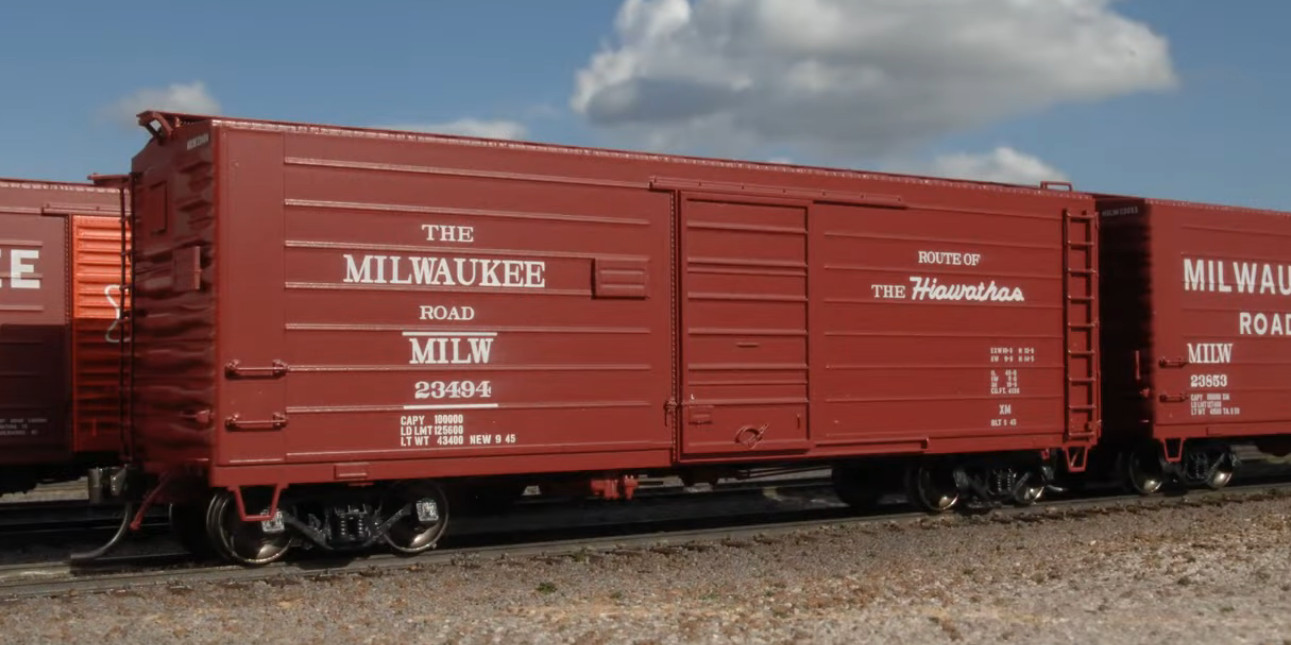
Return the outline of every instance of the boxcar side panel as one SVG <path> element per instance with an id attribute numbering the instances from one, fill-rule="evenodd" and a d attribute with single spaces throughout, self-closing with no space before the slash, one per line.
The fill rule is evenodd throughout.
<path id="1" fill-rule="evenodd" d="M 219 430 L 219 463 L 232 466 L 281 461 L 326 466 L 329 478 L 363 479 L 376 469 L 405 468 L 424 476 L 515 471 L 518 463 L 537 471 L 601 467 L 610 464 L 652 467 L 668 465 L 672 441 L 665 405 L 672 387 L 669 252 L 672 207 L 667 194 L 560 176 L 502 179 L 461 172 L 411 172 L 395 167 L 363 167 L 354 157 L 357 142 L 306 134 L 227 130 L 220 139 L 228 184 L 219 217 L 221 363 L 245 365 L 243 376 L 225 375 L 219 414 L 240 420 Z M 438 146 L 421 145 L 426 154 L 443 154 Z"/>
<path id="2" fill-rule="evenodd" d="M 68 399 L 71 380 L 69 372 L 67 321 L 67 241 L 66 220 L 58 217 L 40 217 L 38 208 L 32 213 L 16 213 L 14 209 L 0 206 L 0 455 L 5 463 L 29 463 L 64 458 L 69 450 L 67 439 Z"/>
<path id="3" fill-rule="evenodd" d="M 1291 428 L 1291 307 L 1291 214 L 1170 202 L 1149 202 L 1150 251 L 1153 257 L 1154 337 L 1154 419 L 1158 438 L 1284 434 Z"/>
<path id="4" fill-rule="evenodd" d="M 290 354 L 286 332 L 287 316 L 282 284 L 285 267 L 283 203 L 284 192 L 283 137 L 273 133 L 216 131 L 222 180 L 214 249 L 218 278 L 214 286 L 220 375 L 217 379 L 216 463 L 221 465 L 283 463 L 289 448 L 286 433 L 305 432 L 315 441 L 326 440 L 310 429 L 308 420 L 287 409 L 289 380 L 296 380 L 274 366 L 295 364 L 297 371 L 309 369 Z M 344 313 L 361 304 L 334 302 L 337 311 Z M 337 405 L 340 394 L 335 392 L 319 403 Z"/>
<path id="5" fill-rule="evenodd" d="M 913 195 L 908 209 L 819 204 L 812 214 L 822 242 L 811 269 L 818 314 L 812 325 L 813 360 L 813 435 L 819 445 L 852 451 L 925 451 L 1013 449 L 1059 445 L 1066 441 L 1066 296 L 1063 275 L 1063 203 L 1055 199 L 1037 204 L 1001 199 L 979 210 L 961 202 L 938 203 L 936 195 Z"/>

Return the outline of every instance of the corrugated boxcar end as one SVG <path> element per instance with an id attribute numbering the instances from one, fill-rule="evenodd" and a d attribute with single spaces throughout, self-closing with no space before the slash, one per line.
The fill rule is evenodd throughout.
<path id="1" fill-rule="evenodd" d="M 1115 315 L 1103 316 L 1102 337 L 1102 372 L 1104 399 L 1104 432 L 1097 453 L 1100 465 L 1105 469 L 1122 454 L 1150 436 L 1152 420 L 1153 377 L 1156 367 L 1156 357 L 1152 352 L 1152 299 L 1150 258 L 1141 253 L 1148 243 L 1147 211 L 1139 198 L 1120 196 L 1102 196 L 1098 202 L 1102 239 L 1100 250 L 1103 278 L 1100 283 L 1101 307 Z"/>
<path id="2" fill-rule="evenodd" d="M 130 461 L 150 472 L 190 471 L 209 461 L 208 448 L 215 423 L 213 390 L 217 341 L 213 329 L 213 297 L 208 290 L 213 279 L 211 249 L 217 199 L 210 128 L 202 126 L 195 140 L 174 142 L 168 135 L 179 129 L 201 124 L 199 120 L 168 117 L 167 127 L 148 127 L 155 135 L 132 161 L 130 228 L 131 234 L 129 328 L 128 356 Z"/>

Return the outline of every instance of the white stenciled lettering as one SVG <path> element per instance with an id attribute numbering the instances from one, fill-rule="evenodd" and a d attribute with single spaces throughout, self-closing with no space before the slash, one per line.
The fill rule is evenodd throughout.
<path id="1" fill-rule="evenodd" d="M 346 253 L 345 258 L 347 264 L 346 269 L 346 277 L 344 281 L 348 283 L 371 283 L 371 264 L 374 256 L 369 255 L 363 257 L 361 268 L 356 262 L 352 255 Z"/>
<path id="2" fill-rule="evenodd" d="M 873 290 L 875 298 L 886 299 L 904 299 L 906 296 L 906 285 L 884 285 L 876 284 L 870 286 Z"/>
<path id="3" fill-rule="evenodd" d="M 1025 298 L 1021 288 L 996 285 L 995 280 L 988 283 L 980 282 L 976 285 L 959 283 L 941 284 L 937 278 L 917 277 L 908 278 L 913 283 L 911 297 L 915 300 L 993 301 L 1000 302 L 1024 302 Z"/>
<path id="4" fill-rule="evenodd" d="M 1228 376 L 1225 374 L 1194 374 L 1190 376 L 1190 387 L 1195 388 L 1217 388 L 1228 387 Z"/>
<path id="5" fill-rule="evenodd" d="M 1183 287 L 1186 292 L 1230 293 L 1291 296 L 1291 265 L 1284 264 L 1238 261 L 1227 261 L 1184 257 L 1183 262 Z M 1231 275 L 1232 285 L 1228 280 Z"/>
<path id="6" fill-rule="evenodd" d="M 961 266 L 977 266 L 981 260 L 981 255 L 974 253 L 965 253 L 934 251 L 917 251 L 918 264 L 931 264 Z"/>
<path id="7" fill-rule="evenodd" d="M 0 276 L 0 288 L 7 287 L 14 289 L 41 289 L 41 280 L 38 276 L 36 263 L 40 260 L 40 251 L 35 249 L 9 249 L 8 274 L 9 280 L 7 284 L 4 279 Z M 0 260 L 3 260 L 4 251 L 0 249 Z"/>
<path id="8" fill-rule="evenodd" d="M 1291 265 L 1265 262 L 1229 261 L 1184 257 L 1183 262 L 1183 288 L 1185 292 L 1234 293 L 1242 295 L 1291 296 Z M 1265 336 L 1280 336 L 1291 335 L 1291 314 L 1279 313 L 1251 312 L 1238 312 L 1238 333 L 1242 335 Z M 1235 284 L 1228 284 L 1227 279 L 1230 274 Z"/>
<path id="9" fill-rule="evenodd" d="M 1226 392 L 1213 392 L 1203 393 L 1193 392 L 1189 398 L 1192 416 L 1241 416 L 1241 407 L 1231 405 L 1231 395 Z M 1195 384 L 1199 381 L 1205 382 L 1205 376 L 1210 376 L 1213 381 L 1221 376 L 1226 383 L 1227 377 L 1223 375 L 1204 375 L 1199 380 L 1195 375 L 1191 380 L 1194 388 L 1201 387 Z"/>
<path id="10" fill-rule="evenodd" d="M 427 256 L 402 256 L 364 255 L 361 259 L 349 254 L 344 254 L 345 270 L 344 282 L 359 284 L 393 284 L 427 286 L 500 288 L 545 288 L 545 261 L 475 258 L 447 258 Z"/>
<path id="11" fill-rule="evenodd" d="M 420 319 L 424 321 L 470 321 L 475 319 L 476 313 L 474 307 L 466 306 L 422 305 L 420 308 Z"/>
<path id="12" fill-rule="evenodd" d="M 1255 288 L 1256 276 L 1258 269 L 1258 265 L 1254 263 L 1241 263 L 1233 262 L 1233 270 L 1237 283 L 1238 293 L 1255 293 Z M 1217 262 L 1217 271 L 1219 279 L 1219 291 L 1224 292 L 1231 292 L 1231 287 L 1224 288 L 1228 286 L 1224 282 L 1224 264 L 1221 262 Z"/>
<path id="13" fill-rule="evenodd" d="M 995 363 L 1034 363 L 1036 359 L 1035 351 L 1035 347 L 990 347 L 990 362 Z"/>
<path id="14" fill-rule="evenodd" d="M 1206 282 L 1206 261 L 1199 259 L 1194 260 L 1189 258 L 1184 258 L 1184 287 L 1185 291 L 1198 291 L 1205 290 Z"/>
<path id="15" fill-rule="evenodd" d="M 513 444 L 517 442 L 516 435 L 512 434 L 505 435 L 496 434 L 492 435 L 488 434 L 471 435 L 469 439 L 469 445 L 478 446 Z"/>
<path id="16" fill-rule="evenodd" d="M 399 444 L 401 448 L 421 448 L 471 446 L 500 446 L 518 444 L 517 434 L 467 434 L 468 426 L 465 414 L 436 414 L 431 422 L 424 416 L 403 416 L 400 421 L 399 434 Z"/>
<path id="17" fill-rule="evenodd" d="M 482 260 L 479 265 L 482 270 L 482 274 L 480 277 L 480 286 L 496 287 L 502 285 L 497 276 L 497 270 L 500 265 L 500 261 L 496 260 Z"/>
<path id="18" fill-rule="evenodd" d="M 492 398 L 492 386 L 490 381 L 420 381 L 415 384 L 414 398 L 419 399 L 457 399 Z"/>
<path id="19" fill-rule="evenodd" d="M 1016 395 L 1020 393 L 1018 369 L 1005 369 L 1002 375 L 995 370 L 991 370 L 990 377 L 992 395 Z"/>
<path id="20" fill-rule="evenodd" d="M 1234 343 L 1188 343 L 1188 359 L 1191 364 L 1227 364 L 1232 362 Z"/>
<path id="21" fill-rule="evenodd" d="M 1123 207 L 1101 211 L 1098 215 L 1105 218 L 1125 216 L 1138 214 L 1139 210 L 1138 207 L 1131 206 L 1129 207 Z"/>
<path id="22" fill-rule="evenodd" d="M 425 233 L 427 241 L 433 241 L 463 243 L 474 243 L 474 227 L 468 226 L 438 225 L 432 224 L 425 224 L 420 227 Z"/>
<path id="23" fill-rule="evenodd" d="M 122 321 L 122 304 L 118 302 L 117 298 L 121 298 L 123 294 L 120 285 L 114 284 L 104 287 L 104 295 L 109 305 L 114 311 L 114 318 L 105 332 L 105 341 L 112 344 L 119 344 L 127 340 L 119 330 L 120 325 Z M 114 299 L 114 292 L 116 296 Z"/>
<path id="24" fill-rule="evenodd" d="M 1291 335 L 1291 313 L 1239 312 L 1239 335 L 1267 336 L 1284 336 Z"/>
<path id="25" fill-rule="evenodd" d="M 409 364 L 454 365 L 487 364 L 490 360 L 492 346 L 495 339 L 493 334 L 473 334 L 451 335 L 428 334 L 423 337 L 415 336 L 408 338 L 411 346 L 411 356 Z"/>
<path id="26" fill-rule="evenodd" d="M 411 276 L 400 278 L 401 260 L 401 256 L 391 256 L 391 276 L 389 282 L 391 284 L 411 284 L 412 282 Z"/>

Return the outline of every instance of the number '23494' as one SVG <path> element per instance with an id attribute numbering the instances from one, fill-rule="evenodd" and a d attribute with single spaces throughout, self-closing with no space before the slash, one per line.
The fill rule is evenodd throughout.
<path id="1" fill-rule="evenodd" d="M 428 399 L 468 399 L 491 398 L 492 390 L 490 381 L 418 381 L 415 386 L 415 398 L 419 400 Z"/>

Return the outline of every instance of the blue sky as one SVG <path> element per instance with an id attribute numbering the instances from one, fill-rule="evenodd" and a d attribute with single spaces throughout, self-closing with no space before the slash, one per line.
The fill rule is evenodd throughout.
<path id="1" fill-rule="evenodd" d="M 776 46 L 776 24 L 801 36 L 822 25 L 805 0 L 781 12 L 730 10 L 719 0 L 691 0 L 690 27 L 677 14 L 681 0 L 645 0 L 615 28 L 623 1 L 336 2 L 149 3 L 132 6 L 98 2 L 13 3 L 0 23 L 0 176 L 78 180 L 93 172 L 123 172 L 145 137 L 121 118 L 140 92 L 196 83 L 220 112 L 230 115 L 352 125 L 403 125 L 451 130 L 474 118 L 493 131 L 540 141 L 668 150 L 881 169 L 976 172 L 1002 165 L 1028 179 L 1056 171 L 1079 188 L 1291 210 L 1291 43 L 1282 32 L 1291 20 L 1291 2 L 1245 2 L 1243 14 L 1211 0 L 1078 0 L 1094 16 L 1087 34 L 1046 57 L 1048 41 L 1061 40 L 1064 16 L 999 17 L 1005 41 L 976 64 L 972 51 L 961 56 L 936 29 L 960 29 L 929 14 L 897 16 L 910 25 L 885 34 L 892 9 L 852 15 L 866 30 L 864 46 L 803 39 L 793 42 L 796 60 L 826 60 L 821 78 L 859 79 L 847 65 L 872 66 L 883 72 L 843 94 L 786 100 L 775 53 L 749 56 L 747 49 Z M 1128 21 L 1167 41 L 1171 88 L 1151 87 L 1161 66 L 1124 77 L 1088 62 L 1099 51 L 1115 50 L 1130 33 L 1119 28 Z M 588 82 L 584 112 L 571 107 L 583 71 L 604 45 L 638 66 L 633 72 L 607 71 Z M 977 14 L 1008 11 L 1006 0 L 980 0 Z M 981 75 L 992 90 L 984 94 L 957 81 Z M 942 106 L 916 124 L 903 117 L 926 108 L 929 100 Z M 1026 39 L 1034 25 L 1057 29 L 1060 37 Z M 853 0 L 846 11 L 858 11 L 892 2 Z M 737 94 L 724 84 L 730 76 L 748 76 Z M 1071 73 L 1071 81 L 1049 85 L 1036 79 Z M 902 28 L 926 35 L 930 43 L 913 43 Z M 734 39 L 719 46 L 710 35 L 719 32 Z M 1004 146 L 1017 153 L 1012 157 L 990 156 Z M 965 117 L 946 106 L 963 100 Z M 1051 72 L 1030 63 L 1043 57 Z M 895 91 L 891 78 L 910 80 Z"/>

